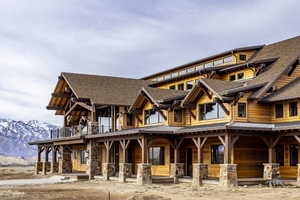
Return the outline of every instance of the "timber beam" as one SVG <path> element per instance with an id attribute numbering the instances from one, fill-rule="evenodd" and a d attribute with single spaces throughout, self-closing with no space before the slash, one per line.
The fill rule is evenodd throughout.
<path id="1" fill-rule="evenodd" d="M 63 98 L 70 98 L 71 96 L 71 94 L 67 93 L 52 93 L 51 95 L 52 97 Z"/>
<path id="2" fill-rule="evenodd" d="M 56 106 L 47 106 L 46 109 L 49 110 L 56 110 L 63 111 L 66 109 L 64 107 Z"/>

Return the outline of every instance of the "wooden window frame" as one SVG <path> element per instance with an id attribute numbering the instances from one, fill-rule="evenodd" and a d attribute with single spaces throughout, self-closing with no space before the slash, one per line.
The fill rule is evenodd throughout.
<path id="1" fill-rule="evenodd" d="M 200 121 L 204 120 L 208 120 L 223 119 L 225 117 L 225 113 L 222 107 L 217 103 L 216 103 L 210 102 L 212 103 L 198 104 L 198 120 Z M 205 108 L 204 112 L 206 113 L 207 105 L 209 105 L 210 104 L 214 104 L 218 107 L 216 108 L 217 110 L 217 116 L 214 118 L 205 119 L 202 115 L 201 108 L 201 106 L 204 106 L 204 110 Z M 222 116 L 220 112 L 221 109 L 223 113 L 223 117 L 219 117 Z"/>
<path id="2" fill-rule="evenodd" d="M 188 90 L 192 89 L 194 85 L 192 79 L 191 81 L 187 81 L 185 85 L 187 86 L 185 86 L 186 90 Z M 191 88 L 189 88 L 189 83 L 191 86 Z"/>
<path id="3" fill-rule="evenodd" d="M 237 102 L 237 117 L 240 118 L 247 118 L 247 103 L 243 102 L 239 102 L 238 104 Z M 243 116 L 239 116 L 240 112 L 239 108 L 241 108 L 238 106 L 243 105 L 244 105 L 244 112 Z"/>
<path id="4" fill-rule="evenodd" d="M 176 85 L 173 85 L 169 86 L 169 89 L 174 90 L 176 90 Z"/>
<path id="5" fill-rule="evenodd" d="M 220 164 L 224 164 L 224 155 L 225 149 L 224 145 L 220 144 L 212 144 L 211 147 L 211 164 L 214 165 Z M 220 147 L 222 146 L 223 148 L 223 153 L 222 153 L 219 155 L 217 155 L 219 151 L 218 150 L 219 146 Z M 222 157 L 222 158 L 220 161 L 219 158 Z"/>
<path id="6" fill-rule="evenodd" d="M 284 160 L 285 152 L 285 148 L 284 144 L 277 144 L 275 147 L 275 155 L 276 163 L 278 163 L 281 165 L 279 166 L 284 166 Z M 282 154 L 283 152 L 282 156 L 281 154 L 282 158 L 278 158 L 280 157 L 279 153 L 281 152 L 278 152 L 279 148 L 280 145 L 282 148 Z"/>
<path id="7" fill-rule="evenodd" d="M 236 81 L 237 79 L 236 78 L 236 74 L 231 74 L 233 75 L 229 75 L 229 81 Z M 234 77 L 234 79 L 231 78 Z"/>
<path id="8" fill-rule="evenodd" d="M 86 157 L 87 151 L 85 150 L 80 150 L 80 164 L 87 164 L 88 157 Z"/>
<path id="9" fill-rule="evenodd" d="M 163 146 L 151 146 L 153 147 L 149 147 L 149 162 L 154 166 L 161 166 L 165 165 L 165 147 Z M 159 152 L 160 151 L 158 159 L 153 160 L 155 155 L 153 150 L 159 148 Z"/>
<path id="10" fill-rule="evenodd" d="M 274 111 L 275 117 L 276 119 L 280 119 L 284 118 L 284 104 L 280 103 L 278 103 L 274 105 Z M 279 115 L 278 111 L 280 110 L 277 110 L 277 106 L 282 106 L 282 113 Z"/>
<path id="11" fill-rule="evenodd" d="M 297 117 L 298 115 L 298 102 L 296 101 L 292 101 L 294 102 L 289 102 L 289 117 Z M 293 113 L 293 110 L 292 105 L 295 105 L 296 107 L 296 108 Z"/>
<path id="12" fill-rule="evenodd" d="M 186 90 L 185 89 L 185 84 L 183 83 L 181 83 L 177 85 L 177 90 L 181 90 L 180 88 L 182 85 L 182 91 Z"/>
<path id="13" fill-rule="evenodd" d="M 239 72 L 238 74 L 237 72 L 236 79 L 237 80 L 244 80 L 245 78 L 245 73 L 243 72 Z M 239 75 L 242 75 L 242 78 L 239 78 Z"/>
<path id="14" fill-rule="evenodd" d="M 290 160 L 289 158 L 290 162 L 289 165 L 292 167 L 297 167 L 297 165 L 299 161 L 299 157 L 298 153 L 299 155 L 299 149 L 298 151 L 299 145 L 297 144 L 290 144 L 289 147 L 289 152 Z M 297 154 L 296 152 L 297 155 L 295 157 L 295 162 L 292 162 L 292 146 L 297 146 L 296 150 Z"/>
<path id="15" fill-rule="evenodd" d="M 173 111 L 174 115 L 174 122 L 178 123 L 182 123 L 183 121 L 183 114 L 182 110 L 176 109 Z M 177 116 L 176 113 L 179 112 L 180 112 L 179 116 L 180 115 L 179 121 L 178 118 L 175 116 Z"/>
<path id="16" fill-rule="evenodd" d="M 164 122 L 164 119 L 160 112 L 156 111 L 153 109 L 147 109 L 149 110 L 144 110 L 144 125 L 148 125 L 159 124 Z M 151 121 L 151 115 L 157 115 L 157 120 L 154 122 Z M 149 118 L 149 119 L 147 118 L 146 120 L 147 114 L 148 111 L 150 113 Z M 154 112 L 154 114 L 151 114 L 151 112 Z"/>

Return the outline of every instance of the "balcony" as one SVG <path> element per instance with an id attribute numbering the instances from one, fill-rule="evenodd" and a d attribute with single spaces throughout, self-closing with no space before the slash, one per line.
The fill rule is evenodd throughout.
<path id="1" fill-rule="evenodd" d="M 78 136 L 87 135 L 91 135 L 107 133 L 112 132 L 112 130 L 111 126 L 107 126 L 102 124 L 96 123 L 92 123 L 87 126 L 77 125 L 79 126 L 66 127 L 51 129 L 50 132 L 50 139 L 54 139 L 67 137 Z"/>

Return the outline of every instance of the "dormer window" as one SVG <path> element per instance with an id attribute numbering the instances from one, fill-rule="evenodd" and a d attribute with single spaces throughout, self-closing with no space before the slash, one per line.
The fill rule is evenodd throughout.
<path id="1" fill-rule="evenodd" d="M 208 103 L 206 104 L 200 104 L 199 107 L 199 120 L 206 120 L 217 119 L 224 118 L 225 114 L 224 111 L 220 105 L 216 103 Z"/>
<path id="2" fill-rule="evenodd" d="M 186 82 L 186 90 L 192 89 L 193 87 L 193 81 L 190 81 Z"/>
<path id="3" fill-rule="evenodd" d="M 233 57 L 231 56 L 226 57 L 224 59 L 224 63 L 228 63 L 233 61 Z"/>
<path id="4" fill-rule="evenodd" d="M 151 110 L 145 110 L 144 113 L 144 124 L 147 125 L 162 123 L 164 120 L 161 114 L 157 111 L 153 109 L 149 109 Z"/>
<path id="5" fill-rule="evenodd" d="M 237 74 L 237 79 L 239 80 L 244 79 L 244 72 L 241 72 Z"/>
<path id="6" fill-rule="evenodd" d="M 176 86 L 175 85 L 171 85 L 170 87 L 169 85 L 169 89 L 175 90 L 176 88 Z"/>
<path id="7" fill-rule="evenodd" d="M 180 83 L 182 84 L 178 84 L 178 87 L 177 85 L 178 90 L 184 90 L 184 83 Z"/>
<path id="8" fill-rule="evenodd" d="M 235 81 L 236 79 L 236 78 L 235 74 L 231 75 L 230 74 L 229 80 L 231 81 Z"/>
<path id="9" fill-rule="evenodd" d="M 182 115 L 182 113 L 183 115 L 182 110 L 174 110 L 174 122 L 182 122 L 182 117 L 183 119 Z"/>

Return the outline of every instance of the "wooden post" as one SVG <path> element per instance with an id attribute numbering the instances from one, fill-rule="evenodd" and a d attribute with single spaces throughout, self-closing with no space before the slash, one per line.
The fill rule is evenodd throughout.
<path id="1" fill-rule="evenodd" d="M 282 136 L 278 136 L 274 138 L 270 137 L 262 137 L 260 138 L 264 141 L 268 148 L 268 163 L 272 163 L 274 162 L 275 154 L 275 147 L 278 143 L 281 137 Z"/>
<path id="2" fill-rule="evenodd" d="M 192 138 L 192 139 L 194 143 L 197 148 L 197 159 L 198 163 L 203 163 L 203 159 L 202 152 L 203 147 L 205 144 L 207 140 L 207 136 L 206 138 L 205 136 L 201 142 L 201 137 L 194 137 L 196 138 Z"/>
<path id="3" fill-rule="evenodd" d="M 140 139 L 138 139 L 138 141 L 141 147 L 142 151 L 142 163 L 149 163 L 148 152 L 148 145 L 147 141 L 148 142 L 146 137 L 144 136 Z"/>
<path id="4" fill-rule="evenodd" d="M 116 129 L 116 119 L 115 106 L 111 106 L 111 119 L 112 131 L 113 133 Z"/>
<path id="5" fill-rule="evenodd" d="M 110 163 L 110 150 L 113 144 L 113 141 L 105 141 L 104 144 L 106 148 L 106 162 L 109 163 Z"/>
<path id="6" fill-rule="evenodd" d="M 130 141 L 131 140 L 127 140 L 123 139 L 125 140 L 120 140 L 120 143 L 122 148 L 122 152 L 123 162 L 126 163 L 127 163 L 127 151 Z"/>
<path id="7" fill-rule="evenodd" d="M 37 162 L 41 162 L 41 152 L 43 151 L 41 146 L 38 146 L 37 160 Z"/>

